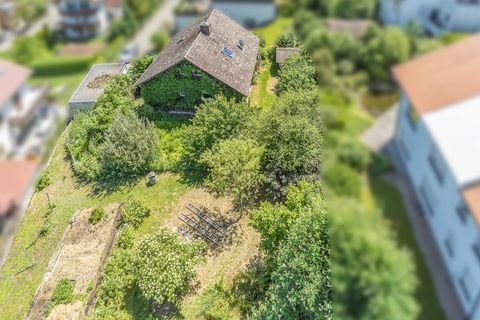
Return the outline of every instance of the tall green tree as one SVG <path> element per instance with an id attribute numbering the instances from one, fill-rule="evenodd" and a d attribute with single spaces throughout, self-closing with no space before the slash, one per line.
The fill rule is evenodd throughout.
<path id="1" fill-rule="evenodd" d="M 335 318 L 342 320 L 393 319 L 415 319 L 419 311 L 414 295 L 417 283 L 414 265 L 410 253 L 403 249 L 399 248 L 395 240 L 395 236 L 382 218 L 379 212 L 366 210 L 361 204 L 355 201 L 346 199 L 341 199 L 334 201 L 329 201 L 329 213 L 332 259 L 332 281 L 335 285 L 334 296 Z"/>

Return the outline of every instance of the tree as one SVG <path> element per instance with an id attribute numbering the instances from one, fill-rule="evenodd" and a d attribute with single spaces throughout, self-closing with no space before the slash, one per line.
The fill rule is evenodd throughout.
<path id="1" fill-rule="evenodd" d="M 156 58 L 154 55 L 144 55 L 144 56 L 134 59 L 131 63 L 128 73 L 130 77 L 131 82 L 134 83 L 136 82 Z"/>
<path id="2" fill-rule="evenodd" d="M 231 196 L 235 207 L 242 213 L 244 206 L 251 204 L 257 195 L 263 179 L 261 171 L 261 158 L 264 151 L 263 147 L 257 145 L 254 141 L 249 139 L 243 140 L 234 138 L 229 140 L 224 140 L 215 145 L 211 150 L 206 152 L 202 157 L 201 162 L 207 166 L 208 170 L 208 175 L 206 181 L 207 188 L 219 196 Z"/>
<path id="3" fill-rule="evenodd" d="M 170 39 L 169 33 L 163 30 L 161 30 L 154 33 L 151 38 L 151 41 L 154 47 L 155 52 L 156 51 L 159 51 L 163 49 L 168 43 Z"/>
<path id="4" fill-rule="evenodd" d="M 316 88 L 315 73 L 315 69 L 308 58 L 300 54 L 292 55 L 287 58 L 282 65 L 279 71 L 279 80 L 276 88 L 278 95 L 290 90 L 292 91 L 309 90 Z"/>
<path id="5" fill-rule="evenodd" d="M 356 171 L 350 167 L 344 164 L 340 163 L 333 163 L 326 166 L 324 176 L 324 181 L 329 188 L 335 193 L 339 195 L 346 196 L 354 197 L 359 196 L 361 188 L 361 181 L 360 177 Z"/>
<path id="6" fill-rule="evenodd" d="M 276 46 L 279 47 L 287 48 L 290 47 L 297 47 L 299 44 L 299 42 L 293 32 L 287 32 L 289 33 L 284 33 L 280 35 L 281 36 L 277 39 Z"/>
<path id="7" fill-rule="evenodd" d="M 128 117 L 119 113 L 105 135 L 105 140 L 100 149 L 100 155 L 102 166 L 102 172 L 105 177 L 118 178 L 127 178 L 144 173 L 151 169 L 154 160 L 157 153 L 158 139 L 155 127 L 151 122 L 141 120 L 132 115 Z"/>
<path id="8" fill-rule="evenodd" d="M 316 92 L 292 92 L 280 98 L 271 112 L 266 115 L 266 119 L 262 121 L 259 136 L 260 141 L 266 148 L 262 162 L 262 166 L 265 173 L 268 189 L 273 198 L 281 198 L 285 196 L 287 186 L 303 179 L 315 181 L 320 178 L 323 135 L 321 127 L 321 116 L 319 106 L 319 97 Z"/>
<path id="9" fill-rule="evenodd" d="M 15 4 L 15 14 L 17 18 L 29 25 L 35 20 L 46 12 L 47 5 L 44 1 L 40 0 L 17 0 Z"/>
<path id="10" fill-rule="evenodd" d="M 367 211 L 361 204 L 352 200 L 340 199 L 336 201 L 329 201 L 329 211 L 332 269 L 332 281 L 335 285 L 334 296 L 335 318 L 341 320 L 366 319 L 416 319 L 419 310 L 414 297 L 417 282 L 411 254 L 404 249 L 399 248 L 389 227 L 384 222 L 380 213 Z"/>
<path id="11" fill-rule="evenodd" d="M 363 65 L 368 72 L 373 80 L 389 80 L 389 71 L 391 67 L 408 59 L 411 54 L 411 44 L 407 35 L 399 28 L 390 26 L 384 28 L 374 25 L 372 25 L 367 31 L 362 39 L 365 45 L 365 52 L 363 55 Z"/>
<path id="12" fill-rule="evenodd" d="M 321 1 L 313 0 L 303 0 L 303 3 L 306 8 L 316 11 L 321 17 L 339 17 L 353 19 L 363 18 L 364 19 L 370 19 L 374 18 L 378 1 L 379 0 L 359 0 L 355 1 L 349 0 L 325 0 Z"/>
<path id="13" fill-rule="evenodd" d="M 216 97 L 207 99 L 199 106 L 190 126 L 186 128 L 184 136 L 187 161 L 197 164 L 202 154 L 211 148 L 214 144 L 226 139 L 242 135 L 246 130 L 254 116 L 259 110 L 252 107 L 245 101 L 238 102 L 234 100 L 230 100 L 221 95 Z"/>
<path id="14" fill-rule="evenodd" d="M 31 63 L 35 60 L 46 56 L 48 53 L 45 43 L 38 37 L 34 36 L 20 36 L 15 38 L 12 46 L 11 53 L 12 58 L 17 62 L 21 64 L 27 65 Z"/>
<path id="15" fill-rule="evenodd" d="M 146 299 L 152 301 L 157 305 L 161 305 L 167 302 L 176 303 L 186 294 L 192 281 L 196 278 L 195 266 L 203 260 L 200 254 L 205 247 L 204 242 L 198 240 L 190 241 L 181 240 L 177 234 L 170 231 L 163 226 L 158 232 L 145 236 L 139 245 L 135 261 L 137 285 Z"/>

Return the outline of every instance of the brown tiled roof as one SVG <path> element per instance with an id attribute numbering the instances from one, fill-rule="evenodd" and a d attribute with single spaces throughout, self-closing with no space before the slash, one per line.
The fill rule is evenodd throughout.
<path id="1" fill-rule="evenodd" d="M 217 10 L 213 10 L 210 14 L 196 22 L 191 26 L 177 33 L 136 83 L 137 87 L 184 60 L 188 61 L 212 76 L 245 96 L 249 95 L 253 73 L 255 68 L 258 51 L 259 39 L 252 33 Z M 206 35 L 199 31 L 201 21 L 207 21 L 210 25 L 210 35 Z M 224 47 L 231 49 L 235 53 L 232 59 L 221 52 Z M 245 45 L 243 50 L 238 47 L 239 40 L 243 40 Z"/>
<path id="2" fill-rule="evenodd" d="M 37 163 L 33 161 L 21 160 L 0 160 L 0 215 L 4 214 L 9 209 L 11 205 L 17 206 L 21 204 L 24 196 L 31 185 L 37 167 Z"/>
<path id="3" fill-rule="evenodd" d="M 359 36 L 363 34 L 372 23 L 368 20 L 350 20 L 344 19 L 330 18 L 326 20 L 328 29 L 333 32 L 349 32 L 356 36 Z"/>
<path id="4" fill-rule="evenodd" d="M 19 65 L 0 59 L 0 107 L 19 90 L 22 84 L 27 80 L 31 73 L 31 70 Z"/>
<path id="5" fill-rule="evenodd" d="M 480 69 L 480 35 L 474 35 L 464 40 L 422 56 L 393 68 L 393 74 L 399 84 L 406 93 L 418 113 L 423 114 L 475 96 L 480 93 L 480 83 L 479 79 Z"/>
<path id="6" fill-rule="evenodd" d="M 480 224 L 480 184 L 478 184 L 468 187 L 463 190 L 463 196 L 469 208 L 471 213 L 479 226 Z"/>

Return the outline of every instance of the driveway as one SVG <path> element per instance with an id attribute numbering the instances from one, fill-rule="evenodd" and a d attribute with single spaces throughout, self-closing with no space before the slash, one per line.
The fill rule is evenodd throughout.
<path id="1" fill-rule="evenodd" d="M 160 30 L 163 25 L 168 24 L 173 24 L 174 20 L 174 9 L 180 1 L 178 0 L 165 0 L 165 2 L 154 14 L 141 28 L 134 37 L 132 42 L 138 49 L 138 54 L 143 55 L 149 52 L 153 49 L 151 42 L 151 37 L 156 31 Z"/>

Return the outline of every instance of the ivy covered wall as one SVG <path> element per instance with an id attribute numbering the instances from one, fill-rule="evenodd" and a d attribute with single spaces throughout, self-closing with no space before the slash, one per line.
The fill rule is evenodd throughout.
<path id="1" fill-rule="evenodd" d="M 161 74 L 147 82 L 141 85 L 141 95 L 146 103 L 164 110 L 180 109 L 183 110 L 193 111 L 196 106 L 201 103 L 203 97 L 213 96 L 221 93 L 229 98 L 241 98 L 242 96 L 234 90 L 193 65 L 187 61 L 183 61 Z"/>

